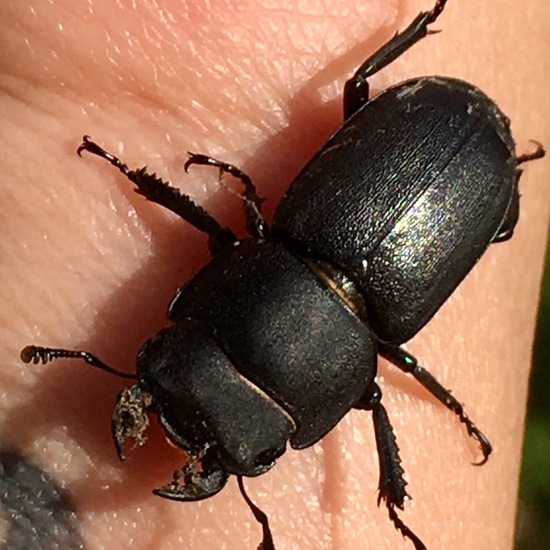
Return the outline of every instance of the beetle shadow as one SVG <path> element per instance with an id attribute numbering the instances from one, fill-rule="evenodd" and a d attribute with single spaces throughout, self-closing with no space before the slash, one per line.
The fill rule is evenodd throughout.
<path id="1" fill-rule="evenodd" d="M 173 470 L 183 465 L 185 458 L 181 452 L 167 445 L 161 432 L 154 421 L 147 434 L 149 438 L 148 444 L 132 453 L 130 444 L 127 449 L 127 461 L 120 466 L 111 438 L 110 429 L 111 417 L 118 393 L 133 381 L 121 379 L 99 371 L 78 360 L 63 360 L 47 366 L 41 375 L 39 367 L 33 367 L 36 377 L 31 398 L 8 413 L 1 439 L 4 445 L 22 449 L 33 449 L 37 440 L 46 440 L 49 433 L 56 439 L 77 441 L 76 459 L 85 475 L 66 484 L 76 502 L 86 502 L 87 510 L 111 510 L 150 495 L 152 489 L 171 480 Z M 153 238 L 151 258 L 102 304 L 95 320 L 90 338 L 83 342 L 68 343 L 67 347 L 89 351 L 114 368 L 131 373 L 135 372 L 136 355 L 143 342 L 167 324 L 166 307 L 175 291 L 207 258 L 206 240 L 200 237 L 195 230 L 176 223 L 157 227 L 161 236 Z M 10 426 L 22 427 L 16 434 L 8 433 Z M 181 262 L 174 260 L 174 249 L 181 252 Z M 144 200 L 137 210 L 152 208 Z M 153 216 L 150 223 L 157 223 Z"/>
<path id="2" fill-rule="evenodd" d="M 17 444 L 23 448 L 31 448 L 33 441 L 55 429 L 62 429 L 70 439 L 74 439 L 85 454 L 88 472 L 83 477 L 68 484 L 69 490 L 75 500 L 86 503 L 86 511 L 105 511 L 114 510 L 149 496 L 151 489 L 170 481 L 173 470 L 183 465 L 184 458 L 181 452 L 168 446 L 154 421 L 149 431 L 149 444 L 132 454 L 128 448 L 128 458 L 123 467 L 119 467 L 111 439 L 109 425 L 117 393 L 129 383 L 87 367 L 80 362 L 64 361 L 62 365 L 49 367 L 43 376 L 38 375 L 32 399 L 8 413 L 6 425 L 25 426 L 27 431 L 17 433 Z M 152 226 L 151 257 L 118 289 L 102 305 L 88 341 L 71 344 L 71 348 L 90 351 L 115 368 L 134 372 L 136 352 L 145 340 L 167 324 L 166 308 L 176 289 L 192 275 L 208 258 L 206 239 L 191 227 L 181 223 L 166 223 L 163 213 L 153 213 L 157 206 L 149 204 L 135 194 L 122 175 L 113 174 L 139 214 Z M 342 123 L 342 98 L 325 103 L 319 91 L 344 75 L 349 75 L 365 58 L 365 52 L 370 53 L 390 36 L 390 29 L 381 29 L 368 40 L 330 63 L 307 82 L 287 103 L 288 125 L 258 148 L 253 158 L 240 167 L 254 179 L 261 195 L 270 197 L 266 208 L 268 220 L 284 190 L 305 163 Z M 227 199 L 207 209 L 224 223 L 242 228 L 242 204 L 228 193 Z M 58 403 L 55 408 L 51 406 L 52 400 Z M 417 396 L 425 397 L 419 389 Z M 414 383 L 409 385 L 415 394 Z M 401 383 L 409 387 L 408 380 Z"/>

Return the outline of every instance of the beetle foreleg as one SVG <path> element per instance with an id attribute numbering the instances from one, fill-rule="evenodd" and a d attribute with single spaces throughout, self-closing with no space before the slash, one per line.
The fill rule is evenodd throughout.
<path id="1" fill-rule="evenodd" d="M 266 514 L 254 504 L 248 495 L 245 490 L 242 475 L 237 477 L 239 489 L 246 503 L 249 507 L 257 521 L 261 524 L 263 535 L 262 543 L 259 545 L 258 550 L 275 550 L 271 530 L 269 526 L 268 518 Z"/>
<path id="2" fill-rule="evenodd" d="M 426 370 L 418 365 L 416 358 L 401 348 L 380 344 L 379 347 L 379 353 L 404 372 L 410 374 L 436 398 L 447 408 L 458 416 L 460 421 L 465 424 L 468 434 L 475 439 L 479 443 L 483 456 L 482 460 L 474 464 L 477 465 L 482 465 L 486 463 L 492 451 L 492 447 L 488 439 L 467 415 L 462 404 Z"/>

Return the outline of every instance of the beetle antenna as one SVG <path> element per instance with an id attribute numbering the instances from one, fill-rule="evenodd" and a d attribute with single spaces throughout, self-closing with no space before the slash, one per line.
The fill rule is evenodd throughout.
<path id="1" fill-rule="evenodd" d="M 95 356 L 88 352 L 51 348 L 46 348 L 38 346 L 30 345 L 22 349 L 20 353 L 21 360 L 25 363 L 32 363 L 36 364 L 40 362 L 45 364 L 56 359 L 69 358 L 75 358 L 80 359 L 92 366 L 121 378 L 137 380 L 137 375 L 117 370 L 107 365 Z"/>
<path id="2" fill-rule="evenodd" d="M 275 550 L 275 549 L 267 515 L 259 508 L 254 504 L 248 495 L 245 490 L 242 476 L 237 476 L 239 489 L 246 503 L 249 507 L 257 521 L 261 524 L 263 533 L 263 539 L 258 548 L 258 550 Z"/>

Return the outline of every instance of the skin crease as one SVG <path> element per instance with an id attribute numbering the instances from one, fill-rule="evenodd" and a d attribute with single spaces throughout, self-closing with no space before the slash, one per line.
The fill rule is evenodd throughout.
<path id="1" fill-rule="evenodd" d="M 0 5 L 2 22 L 0 107 L 3 172 L 0 212 L 1 327 L 2 445 L 20 449 L 63 486 L 75 502 L 87 548 L 186 549 L 255 548 L 261 539 L 260 529 L 243 502 L 233 479 L 220 495 L 198 504 L 173 503 L 151 495 L 151 489 L 167 482 L 184 457 L 167 445 L 155 421 L 147 444 L 119 464 L 110 439 L 109 423 L 115 396 L 126 383 L 76 362 L 23 366 L 18 351 L 27 343 L 90 350 L 116 368 L 132 371 L 139 345 L 166 323 L 164 310 L 174 291 L 209 258 L 203 235 L 136 195 L 128 181 L 96 157 L 77 158 L 75 151 L 85 133 L 133 166 L 146 165 L 187 192 L 223 222 L 242 227 L 240 201 L 218 186 L 216 171 L 193 167 L 188 177 L 182 172 L 187 150 L 206 153 L 234 163 L 252 176 L 266 202 L 268 218 L 287 184 L 341 122 L 341 89 L 354 68 L 420 11 L 432 8 L 432 0 L 398 1 L 284 2 L 223 0 L 182 2 L 89 0 L 85 3 L 4 0 Z M 521 221 L 511 242 L 493 246 L 433 321 L 406 347 L 460 399 L 496 448 L 486 467 L 472 467 L 480 453 L 454 417 L 405 376 L 381 362 L 379 381 L 398 440 L 412 500 L 400 516 L 430 549 L 511 548 L 529 368 L 550 199 L 550 164 L 547 158 L 524 166 Z M 452 0 L 433 28 L 444 31 L 426 39 L 372 80 L 374 92 L 413 75 L 440 74 L 461 77 L 485 89 L 511 119 L 519 153 L 532 150 L 531 137 L 550 147 L 548 80 L 550 4 L 533 0 L 526 6 L 507 0 L 498 3 Z M 370 413 L 352 412 L 320 443 L 302 452 L 287 452 L 271 472 L 246 484 L 254 501 L 268 513 L 277 549 L 411 548 L 376 505 L 378 469 Z"/>

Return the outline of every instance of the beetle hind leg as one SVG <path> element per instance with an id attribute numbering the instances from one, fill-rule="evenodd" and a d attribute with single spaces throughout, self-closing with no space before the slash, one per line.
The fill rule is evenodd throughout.
<path id="1" fill-rule="evenodd" d="M 523 171 L 519 167 L 516 171 L 516 178 L 511 202 L 503 220 L 496 234 L 493 238 L 491 242 L 493 244 L 507 241 L 512 238 L 516 226 L 519 219 L 520 202 L 519 187 L 518 189 L 519 180 Z"/>
<path id="2" fill-rule="evenodd" d="M 512 237 L 519 218 L 519 205 L 520 197 L 518 185 L 523 171 L 519 166 L 524 163 L 544 157 L 546 153 L 544 147 L 539 142 L 533 141 L 536 146 L 535 150 L 529 153 L 525 153 L 516 157 L 516 177 L 513 197 L 511 203 L 499 229 L 492 241 L 492 243 L 504 242 L 508 240 Z"/>
<path id="3" fill-rule="evenodd" d="M 381 403 L 382 393 L 377 384 L 372 384 L 369 389 L 354 406 L 356 409 L 372 411 L 376 442 L 379 460 L 379 484 L 378 505 L 383 500 L 387 508 L 390 519 L 397 530 L 414 544 L 415 550 L 427 550 L 422 542 L 399 517 L 395 509 L 396 507 L 403 511 L 406 502 L 411 499 L 406 490 L 407 483 L 405 479 L 395 435 L 386 410 Z"/>
<path id="4" fill-rule="evenodd" d="M 437 0 L 432 10 L 425 12 L 421 12 L 403 32 L 398 33 L 378 50 L 361 65 L 352 78 L 346 82 L 344 90 L 344 116 L 346 120 L 366 103 L 369 98 L 369 91 L 368 78 L 392 62 L 416 43 L 430 33 L 427 26 L 436 20 L 444 9 L 447 0 Z"/>
<path id="5" fill-rule="evenodd" d="M 459 419 L 466 427 L 468 434 L 478 442 L 483 456 L 475 465 L 482 465 L 486 463 L 492 451 L 492 447 L 488 439 L 468 416 L 465 411 L 463 405 L 426 370 L 419 365 L 416 358 L 401 348 L 380 344 L 379 347 L 379 353 L 404 372 L 411 375 L 450 411 L 457 415 Z"/>
<path id="6" fill-rule="evenodd" d="M 535 150 L 529 153 L 525 153 L 516 157 L 516 162 L 518 166 L 526 162 L 542 158 L 545 156 L 546 152 L 542 144 L 536 141 L 531 140 L 536 146 Z"/>

